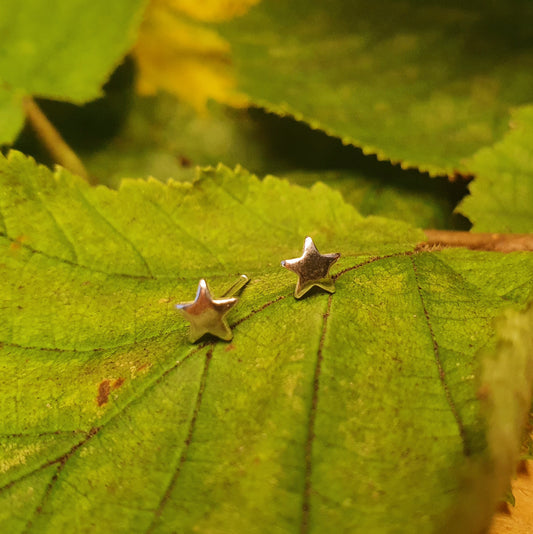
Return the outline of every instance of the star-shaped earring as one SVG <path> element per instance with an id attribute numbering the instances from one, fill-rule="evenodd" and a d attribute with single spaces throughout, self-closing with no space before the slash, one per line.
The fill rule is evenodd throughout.
<path id="1" fill-rule="evenodd" d="M 340 258 L 340 253 L 324 254 L 320 254 L 315 245 L 311 237 L 306 237 L 304 245 L 303 255 L 299 258 L 281 261 L 281 265 L 297 274 L 299 276 L 294 295 L 296 298 L 300 298 L 313 287 L 317 286 L 331 293 L 335 292 L 334 280 L 329 275 L 329 268 Z"/>
<path id="2" fill-rule="evenodd" d="M 232 339 L 232 332 L 225 317 L 230 310 L 237 304 L 238 298 L 233 297 L 217 299 L 213 299 L 205 279 L 201 279 L 199 282 L 195 300 L 191 302 L 177 304 L 176 307 L 183 317 L 190 322 L 189 341 L 193 343 L 206 334 L 211 334 L 223 340 L 228 341 Z M 228 297 L 242 288 L 249 280 L 245 275 L 241 275 L 239 281 L 222 296 Z"/>

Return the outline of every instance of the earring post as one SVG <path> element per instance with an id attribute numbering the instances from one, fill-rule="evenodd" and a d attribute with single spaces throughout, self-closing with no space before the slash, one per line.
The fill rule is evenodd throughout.
<path id="1" fill-rule="evenodd" d="M 221 298 L 228 298 L 233 296 L 248 283 L 250 279 L 245 275 L 243 274 L 244 275 L 240 275 L 239 279 L 223 294 Z"/>

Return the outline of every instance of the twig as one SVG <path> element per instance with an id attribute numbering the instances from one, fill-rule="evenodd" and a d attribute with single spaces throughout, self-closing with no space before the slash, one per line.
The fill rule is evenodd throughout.
<path id="1" fill-rule="evenodd" d="M 24 110 L 27 117 L 35 132 L 54 160 L 65 168 L 88 181 L 90 181 L 89 175 L 82 162 L 45 115 L 34 100 L 30 97 L 25 97 L 23 101 Z"/>
<path id="2" fill-rule="evenodd" d="M 533 251 L 533 234 L 515 234 L 493 233 L 480 233 L 461 231 L 429 230 L 424 230 L 428 240 L 419 244 L 418 248 L 431 247 L 461 247 L 476 250 L 507 252 L 522 251 Z"/>

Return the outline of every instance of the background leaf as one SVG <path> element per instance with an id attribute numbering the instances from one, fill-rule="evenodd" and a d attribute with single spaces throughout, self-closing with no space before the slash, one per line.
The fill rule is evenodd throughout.
<path id="1" fill-rule="evenodd" d="M 468 521 L 473 517 L 472 511 L 484 505 L 484 501 L 491 500 L 495 505 L 501 498 L 501 493 L 493 493 L 495 486 L 505 487 L 515 468 L 516 459 L 521 447 L 521 431 L 527 418 L 530 406 L 530 395 L 522 392 L 530 392 L 533 376 L 532 341 L 531 330 L 533 326 L 533 307 L 531 303 L 524 311 L 507 311 L 498 321 L 496 327 L 496 343 L 493 350 L 488 351 L 481 373 L 481 385 L 477 394 L 486 400 L 486 413 L 488 417 L 488 427 L 489 441 L 497 467 L 489 466 L 480 470 L 470 482 L 476 490 L 466 499 L 460 503 L 456 513 L 452 515 L 449 528 L 452 529 L 456 521 Z M 520 517 L 521 513 L 518 509 L 517 522 L 502 517 L 503 514 L 496 514 L 490 530 L 490 534 L 502 534 L 506 532 L 526 533 L 528 528 L 520 529 Z M 517 502 L 527 514 L 527 506 L 523 508 L 523 495 L 517 494 Z M 474 532 L 478 529 L 476 523 L 471 523 L 467 531 Z"/>
<path id="2" fill-rule="evenodd" d="M 364 215 L 379 215 L 402 220 L 422 228 L 464 228 L 464 222 L 453 212 L 459 199 L 468 192 L 464 181 L 451 182 L 443 176 L 428 180 L 427 175 L 413 170 L 407 171 L 364 155 L 355 147 L 342 145 L 339 140 L 291 119 L 267 113 L 260 109 L 238 110 L 211 102 L 206 114 L 199 115 L 190 107 L 167 95 L 152 97 L 139 97 L 131 94 L 131 72 L 127 64 L 106 89 L 106 98 L 80 108 L 67 104 L 45 101 L 39 102 L 42 108 L 82 158 L 90 173 L 98 182 L 117 188 L 123 177 L 140 178 L 146 176 L 156 176 L 162 179 L 192 180 L 196 174 L 196 166 L 216 165 L 220 162 L 232 167 L 240 164 L 261 177 L 270 174 L 285 177 L 300 185 L 311 186 L 319 180 L 341 192 L 344 198 Z M 51 165 L 49 158 L 42 150 L 32 131 L 28 129 L 15 147 Z M 79 130 L 80 123 L 84 126 L 82 136 Z"/>
<path id="3" fill-rule="evenodd" d="M 10 141 L 14 139 L 22 127 L 24 120 L 24 115 L 22 109 L 21 101 L 20 97 L 14 94 L 0 84 L 0 144 L 6 141 Z"/>
<path id="4" fill-rule="evenodd" d="M 216 31 L 197 23 L 194 19 L 213 21 L 219 21 L 245 12 L 250 4 L 257 2 L 244 0 L 229 2 L 212 1 L 195 6 L 192 2 L 179 0 L 157 0 L 150 3 L 140 30 L 139 38 L 132 52 L 138 64 L 137 90 L 143 95 L 153 95 L 162 89 L 174 94 L 191 105 L 199 112 L 205 112 L 207 101 L 211 98 L 239 107 L 246 105 L 246 99 L 235 91 L 235 80 L 232 72 L 229 54 L 230 46 Z"/>
<path id="5" fill-rule="evenodd" d="M 512 117 L 511 128 L 503 140 L 490 147 L 480 150 L 468 163 L 468 169 L 477 176 L 470 186 L 471 195 L 464 199 L 458 209 L 473 221 L 473 230 L 481 232 L 511 232 L 524 233 L 533 232 L 533 106 L 527 106 L 515 110 Z"/>
<path id="6" fill-rule="evenodd" d="M 347 142 L 360 146 L 364 151 L 436 174 L 465 172 L 464 159 L 499 139 L 507 128 L 509 107 L 529 102 L 531 98 L 533 56 L 530 24 L 531 4 L 525 1 L 507 2 L 448 2 L 445 7 L 439 2 L 351 1 L 318 2 L 314 1 L 280 2 L 265 0 L 240 17 L 219 26 L 220 34 L 230 42 L 239 90 L 247 94 L 251 102 L 281 114 L 289 114 Z"/>
<path id="7" fill-rule="evenodd" d="M 27 0 L 20 2 L 13 0 L 4 0 L 0 6 L 0 83 L 2 90 L 11 93 L 11 99 L 25 95 L 34 95 L 82 103 L 96 98 L 101 95 L 101 87 L 133 43 L 136 31 L 146 0 L 117 0 L 112 2 L 75 0 L 68 1 L 54 0 L 47 2 L 36 0 Z M 3 122 L 0 131 L 0 144 L 12 142 L 21 125 L 21 115 L 19 111 L 17 119 Z M 7 96 L 0 96 L 0 110 L 6 106 Z M 9 114 L 16 114 L 12 108 Z"/>
<path id="8" fill-rule="evenodd" d="M 416 226 L 427 228 L 451 228 L 461 223 L 452 216 L 457 201 L 467 192 L 464 183 L 451 183 L 442 176 L 430 182 L 426 175 L 413 171 L 406 171 L 363 155 L 360 151 L 292 119 L 265 113 L 260 109 L 237 110 L 211 102 L 207 114 L 199 115 L 167 94 L 154 98 L 134 98 L 126 123 L 116 137 L 101 150 L 86 153 L 84 160 L 101 182 L 117 187 L 123 177 L 142 177 L 147 175 L 185 180 L 191 180 L 196 174 L 195 166 L 215 165 L 220 162 L 232 167 L 239 164 L 262 176 L 269 174 L 280 175 L 299 185 L 312 186 L 316 181 L 321 181 L 341 192 L 344 198 L 364 215 L 379 215 L 406 221 Z"/>
<path id="9" fill-rule="evenodd" d="M 507 312 L 498 325 L 498 341 L 494 355 L 485 365 L 484 376 L 485 386 L 482 391 L 492 393 L 493 423 L 491 427 L 494 439 L 493 446 L 498 452 L 497 457 L 507 471 L 514 473 L 516 455 L 522 443 L 516 439 L 516 430 L 524 427 L 530 407 L 530 398 L 520 393 L 524 384 L 530 385 L 533 377 L 533 363 L 531 359 L 533 352 L 533 305 L 531 304 L 523 313 Z M 528 516 L 531 517 L 531 501 L 527 498 L 531 488 L 531 478 L 524 480 L 523 473 L 513 485 L 513 491 L 516 497 L 516 507 L 512 510 L 511 515 L 497 514 L 494 519 L 490 534 L 502 534 L 506 532 L 526 533 L 529 529 Z M 509 375 L 502 370 L 509 365 L 515 368 Z M 500 418 L 503 425 L 495 423 Z"/>
<path id="10" fill-rule="evenodd" d="M 408 222 L 415 226 L 425 228 L 454 228 L 463 222 L 452 217 L 453 207 L 462 189 L 461 184 L 450 184 L 446 179 L 440 178 L 430 182 L 424 174 L 404 172 L 400 173 L 383 166 L 382 170 L 376 164 L 376 172 L 361 172 L 345 170 L 314 172 L 310 171 L 287 173 L 283 175 L 293 183 L 310 186 L 317 181 L 321 181 L 342 193 L 345 201 L 353 205 L 362 215 L 377 215 Z"/>
<path id="11" fill-rule="evenodd" d="M 402 223 L 374 217 L 364 218 L 321 183 L 308 190 L 271 177 L 261 182 L 244 171 L 206 170 L 195 184 L 125 181 L 119 191 L 92 187 L 61 170 L 55 174 L 14 152 L 8 159 L 0 158 L 1 222 L 0 364 L 6 391 L 2 399 L 0 493 L 3 530 L 12 532 L 103 531 L 221 531 L 271 532 L 376 531 L 436 531 L 447 526 L 453 510 L 475 496 L 464 479 L 491 464 L 491 436 L 478 394 L 479 348 L 494 346 L 492 320 L 504 307 L 521 305 L 532 292 L 532 255 L 462 251 L 424 252 L 413 248 L 424 234 Z M 252 279 L 229 318 L 235 332 L 232 343 L 209 342 L 191 347 L 186 341 L 187 326 L 176 316 L 172 305 L 192 297 L 200 276 L 206 276 L 218 295 L 243 271 Z M 318 292 L 301 301 L 293 300 L 294 276 L 279 267 L 279 260 L 299 254 L 305 234 L 312 234 L 322 252 L 343 252 L 335 270 L 337 292 L 333 295 Z M 455 533 L 487 525 L 492 510 L 479 505 L 454 525 Z M 531 384 L 514 382 L 518 392 L 527 398 Z"/>

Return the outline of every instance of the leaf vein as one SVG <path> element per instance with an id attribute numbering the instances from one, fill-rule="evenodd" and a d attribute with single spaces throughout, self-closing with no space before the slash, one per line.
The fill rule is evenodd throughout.
<path id="1" fill-rule="evenodd" d="M 101 427 L 95 427 L 87 434 L 85 438 L 76 444 L 65 454 L 54 461 L 49 462 L 49 464 L 42 467 L 40 469 L 56 463 L 58 464 L 58 468 L 50 480 L 45 491 L 42 496 L 37 506 L 35 507 L 34 512 L 28 521 L 23 532 L 25 533 L 30 531 L 36 516 L 41 512 L 43 507 L 46 503 L 60 475 L 69 459 L 75 454 L 77 450 L 83 446 L 96 435 L 97 435 Z"/>
<path id="2" fill-rule="evenodd" d="M 239 325 L 243 322 L 272 305 L 286 298 L 286 295 L 281 295 L 276 298 L 264 304 L 259 308 L 255 310 L 253 310 L 247 315 L 237 321 L 231 325 L 232 329 Z"/>
<path id="3" fill-rule="evenodd" d="M 420 284 L 416 265 L 413 259 L 410 258 L 414 273 L 418 295 L 420 299 L 424 314 L 426 323 L 430 334 L 433 348 L 434 358 L 437 368 L 440 382 L 444 391 L 445 397 L 451 411 L 456 422 L 463 447 L 463 452 L 467 457 L 471 454 L 466 439 L 466 435 L 464 425 L 454 401 L 446 379 L 446 374 L 440 356 L 440 351 L 429 315 Z"/>
<path id="4" fill-rule="evenodd" d="M 34 189 L 36 197 L 38 198 L 42 206 L 44 211 L 48 214 L 50 218 L 59 232 L 63 237 L 67 245 L 71 252 L 72 256 L 72 261 L 77 264 L 78 260 L 78 255 L 75 247 L 73 242 L 69 238 L 67 234 L 54 216 L 53 211 L 49 209 L 43 198 L 43 196 L 38 189 L 32 178 L 32 186 Z"/>
<path id="5" fill-rule="evenodd" d="M 46 347 L 28 346 L 11 342 L 1 341 L 0 339 L 0 348 L 5 347 L 10 347 L 26 350 L 48 352 L 82 354 L 96 352 L 102 352 L 118 350 L 128 347 L 132 347 L 164 337 L 168 337 L 181 331 L 178 329 L 174 330 L 171 330 L 165 333 L 160 333 L 154 336 L 149 337 L 122 344 L 106 347 L 98 347 L 87 349 L 66 348 L 54 347 Z"/>
<path id="6" fill-rule="evenodd" d="M 7 229 L 6 226 L 4 216 L 1 209 L 0 210 L 0 232 L 7 233 Z"/>
<path id="7" fill-rule="evenodd" d="M 56 458 L 9 482 L 0 488 L 0 493 L 12 486 L 16 483 L 23 480 L 38 471 L 62 461 L 65 456 L 71 457 L 73 453 L 96 435 L 102 430 L 112 421 L 123 413 L 136 402 L 140 400 L 148 391 L 159 383 L 170 373 L 175 369 L 181 366 L 186 360 L 206 347 L 214 344 L 212 343 L 202 343 L 191 350 L 186 354 L 184 358 L 176 362 L 174 359 L 172 365 L 157 376 L 135 395 L 130 398 L 118 411 L 113 414 L 107 419 L 102 419 L 99 426 L 91 429 L 85 438 L 73 446 L 67 453 L 63 454 Z M 257 310 L 253 311 L 237 323 L 240 324 L 269 306 L 283 300 L 284 295 L 267 303 Z"/>
<path id="8" fill-rule="evenodd" d="M 309 530 L 310 500 L 312 488 L 312 452 L 315 435 L 315 425 L 320 383 L 320 378 L 323 355 L 323 348 L 327 329 L 328 319 L 330 314 L 333 294 L 329 294 L 326 309 L 323 315 L 323 319 L 322 330 L 318 348 L 313 380 L 313 389 L 311 405 L 308 420 L 308 429 L 307 438 L 305 446 L 305 478 L 302 505 L 302 516 L 300 530 L 301 534 L 306 534 Z"/>
<path id="9" fill-rule="evenodd" d="M 193 413 L 190 422 L 189 427 L 183 448 L 172 476 L 165 490 L 155 511 L 153 519 L 147 530 L 147 534 L 153 531 L 156 523 L 160 518 L 163 510 L 178 479 L 182 468 L 186 460 L 193 437 L 199 411 L 201 406 L 203 394 L 205 389 L 208 372 L 213 353 L 213 342 L 206 354 L 204 368 L 201 377 Z"/>
<path id="10" fill-rule="evenodd" d="M 197 244 L 202 250 L 206 252 L 217 262 L 220 267 L 224 268 L 225 264 L 214 254 L 212 250 L 199 239 L 192 234 L 187 231 L 184 227 L 177 223 L 175 219 L 158 203 L 146 196 L 143 197 L 154 206 L 170 223 L 193 242 Z"/>
<path id="11" fill-rule="evenodd" d="M 72 267 L 80 268 L 92 273 L 97 273 L 106 275 L 112 277 L 131 278 L 145 280 L 152 279 L 148 276 L 142 275 L 136 275 L 125 273 L 109 272 L 78 263 L 78 260 L 74 261 L 39 250 L 26 243 L 21 243 L 6 233 L 0 233 L 0 236 L 13 243 L 16 243 L 32 253 L 41 255 L 49 259 L 63 263 Z M 167 277 L 171 279 L 176 277 Z"/>
<path id="12" fill-rule="evenodd" d="M 111 223 L 109 219 L 102 214 L 96 207 L 96 206 L 89 201 L 82 192 L 80 188 L 77 188 L 80 198 L 89 209 L 94 213 L 117 235 L 130 246 L 135 255 L 137 256 L 146 270 L 149 278 L 155 278 L 151 270 L 149 265 L 144 257 L 140 252 L 133 242 L 128 238 Z"/>
<path id="13" fill-rule="evenodd" d="M 418 253 L 418 251 L 405 251 L 382 256 L 376 256 L 369 259 L 363 262 L 350 267 L 344 269 L 332 275 L 332 279 L 336 280 L 348 272 L 355 270 L 372 263 L 382 260 L 397 257 L 406 256 L 410 256 L 414 255 Z"/>
<path id="14" fill-rule="evenodd" d="M 194 354 L 198 352 L 205 347 L 205 343 L 196 347 L 187 354 L 182 360 L 175 362 L 167 369 L 159 375 L 142 390 L 136 395 L 131 397 L 125 405 L 107 419 L 103 419 L 100 426 L 92 428 L 83 440 L 74 445 L 68 452 L 61 455 L 54 459 L 47 462 L 18 478 L 12 480 L 0 488 L 0 492 L 4 491 L 18 482 L 45 468 L 60 462 L 67 456 L 71 456 L 70 452 L 76 450 L 89 441 L 88 436 L 90 434 L 90 439 L 96 435 L 112 421 L 126 411 L 132 405 L 141 398 L 148 391 L 162 380 L 171 372 L 182 364 L 186 360 Z"/>
<path id="15" fill-rule="evenodd" d="M 265 227 L 283 231 L 285 233 L 301 238 L 301 237 L 296 230 L 292 230 L 288 227 L 283 226 L 275 223 L 271 220 L 266 218 L 250 208 L 241 200 L 222 185 L 218 185 L 218 189 L 222 190 L 226 195 L 232 199 L 240 206 L 250 214 L 253 215 L 256 221 L 260 221 Z"/>
<path id="16" fill-rule="evenodd" d="M 87 432 L 83 430 L 79 429 L 73 430 L 60 430 L 50 431 L 21 433 L 0 434 L 0 439 L 22 438 L 26 437 L 37 438 L 48 436 L 67 434 L 87 434 Z"/>

